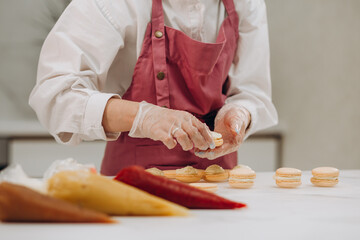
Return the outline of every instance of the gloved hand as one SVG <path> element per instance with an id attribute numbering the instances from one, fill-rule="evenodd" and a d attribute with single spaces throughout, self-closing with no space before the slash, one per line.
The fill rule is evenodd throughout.
<path id="1" fill-rule="evenodd" d="M 129 137 L 140 138 L 149 138 L 153 140 L 160 140 L 170 149 L 174 148 L 178 142 L 185 151 L 191 150 L 194 147 L 198 149 L 206 150 L 210 147 L 215 149 L 215 145 L 212 138 L 211 139 L 210 131 L 206 124 L 199 121 L 196 117 L 185 111 L 173 110 L 157 106 L 144 101 L 139 104 L 139 108 L 129 133 Z"/>
<path id="2" fill-rule="evenodd" d="M 251 121 L 251 117 L 249 112 L 245 108 L 230 104 L 226 104 L 219 111 L 215 119 L 215 127 L 214 131 L 222 134 L 223 138 L 223 145 L 212 150 L 208 150 L 204 151 L 199 149 L 195 149 L 195 155 L 201 158 L 207 158 L 211 160 L 217 158 L 235 151 L 237 151 L 238 148 L 243 141 L 245 134 L 247 128 Z"/>

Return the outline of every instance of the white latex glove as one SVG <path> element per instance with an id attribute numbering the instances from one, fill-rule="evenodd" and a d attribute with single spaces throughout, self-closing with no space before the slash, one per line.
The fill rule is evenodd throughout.
<path id="1" fill-rule="evenodd" d="M 173 110 L 157 106 L 144 101 L 139 104 L 139 109 L 134 120 L 132 127 L 129 133 L 129 137 L 140 138 L 149 138 L 156 141 L 160 140 L 170 149 L 174 148 L 178 142 L 185 151 L 191 150 L 193 147 L 204 150 L 216 147 L 211 137 L 209 128 L 195 117 L 186 111 Z"/>
<path id="2" fill-rule="evenodd" d="M 249 112 L 243 107 L 240 107 L 235 105 L 227 104 L 222 107 L 219 111 L 215 119 L 215 127 L 214 131 L 222 134 L 223 138 L 223 145 L 212 150 L 208 150 L 204 151 L 199 149 L 195 149 L 195 155 L 202 158 L 207 158 L 211 160 L 233 152 L 237 151 L 244 138 L 246 130 L 249 125 L 251 121 L 251 117 Z"/>

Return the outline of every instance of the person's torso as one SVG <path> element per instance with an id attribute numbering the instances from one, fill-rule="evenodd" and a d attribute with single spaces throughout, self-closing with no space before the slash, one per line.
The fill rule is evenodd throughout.
<path id="1" fill-rule="evenodd" d="M 114 3 L 111 9 L 111 15 L 117 14 L 118 19 L 114 20 L 121 22 L 121 18 L 126 18 L 127 25 L 121 34 L 124 39 L 124 47 L 119 50 L 109 70 L 104 89 L 101 90 L 105 92 L 118 93 L 121 97 L 127 90 L 131 83 L 135 65 L 140 54 L 147 25 L 150 21 L 151 17 L 151 1 L 144 0 L 140 1 L 129 1 L 127 0 Z M 221 25 L 227 15 L 222 1 L 216 0 L 188 0 L 184 1 L 174 0 L 163 0 L 164 16 L 165 25 L 181 31 L 193 39 L 201 42 L 214 43 L 218 34 Z M 127 21 L 130 17 L 134 21 Z M 126 14 L 121 14 L 125 12 L 129 12 Z"/>
<path id="2" fill-rule="evenodd" d="M 238 16 L 234 8 L 233 0 L 225 1 L 228 16 L 222 23 L 215 43 L 205 43 L 195 40 L 178 30 L 168 26 L 164 27 L 164 12 L 162 6 L 162 0 L 153 0 L 152 19 L 147 28 L 140 55 L 137 61 L 131 85 L 123 96 L 124 99 L 137 102 L 144 101 L 160 106 L 189 112 L 207 124 L 211 130 L 214 126 L 214 118 L 217 112 L 224 104 L 226 97 L 223 90 L 228 78 L 228 73 L 236 51 L 239 36 L 238 31 Z M 190 165 L 197 168 L 203 169 L 210 165 L 215 163 L 227 168 L 232 168 L 237 162 L 236 153 L 218 158 L 214 161 L 198 158 L 192 151 L 184 151 L 179 145 L 170 150 L 159 141 L 148 139 L 129 137 L 126 133 L 122 133 L 116 141 L 107 143 L 106 149 L 101 169 L 102 174 L 113 175 L 124 167 L 132 165 L 139 165 L 146 168 L 155 167 L 162 169 L 173 169 Z"/>

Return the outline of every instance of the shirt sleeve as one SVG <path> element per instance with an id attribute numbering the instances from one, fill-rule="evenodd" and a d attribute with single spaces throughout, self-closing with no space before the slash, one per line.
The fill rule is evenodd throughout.
<path id="1" fill-rule="evenodd" d="M 277 113 L 271 98 L 270 60 L 268 30 L 266 10 L 265 4 L 263 0 L 249 0 L 235 6 L 239 16 L 239 39 L 237 51 L 230 69 L 229 74 L 230 86 L 228 90 L 226 104 L 233 104 L 245 107 L 251 113 L 251 122 L 245 137 L 246 138 L 255 132 L 277 124 L 278 120 Z"/>
<path id="2" fill-rule="evenodd" d="M 95 0 L 73 0 L 66 9 L 47 37 L 43 45 L 40 56 L 36 84 L 30 95 L 29 104 L 35 111 L 39 120 L 55 138 L 58 142 L 71 145 L 77 144 L 84 140 L 93 140 L 97 139 L 110 140 L 116 140 L 120 133 L 105 133 L 102 124 L 103 113 L 108 100 L 113 97 L 120 98 L 118 94 L 105 93 L 101 91 L 104 87 L 108 71 L 118 51 L 124 44 L 120 31 L 113 26 L 105 8 Z"/>

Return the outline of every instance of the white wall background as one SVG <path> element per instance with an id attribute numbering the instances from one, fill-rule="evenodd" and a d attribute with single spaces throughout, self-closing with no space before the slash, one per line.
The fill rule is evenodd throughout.
<path id="1" fill-rule="evenodd" d="M 267 0 L 271 53 L 271 65 L 273 85 L 273 98 L 279 113 L 281 128 L 284 132 L 284 165 L 307 169 L 322 165 L 331 165 L 340 168 L 360 168 L 360 19 L 360 0 Z M 33 119 L 34 115 L 27 105 L 27 99 L 35 80 L 35 76 L 38 52 L 42 42 L 41 38 L 31 35 L 39 33 L 44 39 L 51 26 L 51 22 L 58 14 L 47 9 L 62 9 L 66 1 L 54 0 L 33 1 L 25 0 L 0 0 L 0 125 L 2 120 L 10 121 L 14 120 Z"/>
<path id="2" fill-rule="evenodd" d="M 35 84 L 38 59 L 42 44 L 46 36 L 51 29 L 61 13 L 70 0 L 0 0 L 0 120 L 32 120 L 36 119 L 35 113 L 28 105 L 28 98 L 32 89 Z"/>
<path id="3" fill-rule="evenodd" d="M 342 168 L 360 168 L 360 24 L 360 0 L 267 0 L 271 51 L 271 64 L 273 87 L 273 98 L 278 110 L 280 118 L 280 124 L 286 127 L 284 146 L 284 164 L 304 169 L 310 169 L 315 166 L 326 165 L 332 165 Z"/>

